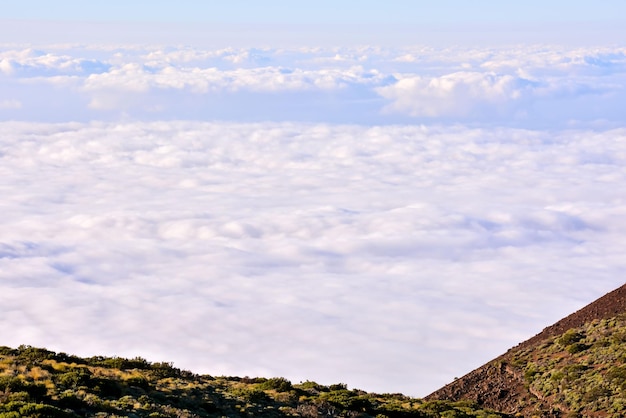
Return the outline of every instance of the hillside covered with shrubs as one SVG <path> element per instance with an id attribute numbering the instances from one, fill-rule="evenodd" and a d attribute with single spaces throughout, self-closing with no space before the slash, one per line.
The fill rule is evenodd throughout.
<path id="1" fill-rule="evenodd" d="M 491 408 L 517 417 L 594 418 L 626 418 L 626 284 L 550 326 L 532 338 L 517 345 L 504 354 L 426 397 L 427 400 L 472 401 L 484 408 Z"/>
<path id="2" fill-rule="evenodd" d="M 425 401 L 398 394 L 376 394 L 348 388 L 345 384 L 323 385 L 308 381 L 296 385 L 284 378 L 217 377 L 197 374 L 176 368 L 170 363 L 151 363 L 142 358 L 96 357 L 83 358 L 29 346 L 21 346 L 17 348 L 0 347 L 0 418 L 35 417 L 56 417 L 63 418 L 86 417 L 246 417 L 319 417 L 434 418 L 439 417 L 454 418 L 498 418 L 506 415 L 480 409 L 470 402 Z"/>

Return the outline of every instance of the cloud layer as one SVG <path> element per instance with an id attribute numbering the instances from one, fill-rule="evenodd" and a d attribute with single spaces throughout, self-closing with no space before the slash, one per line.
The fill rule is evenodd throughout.
<path id="1" fill-rule="evenodd" d="M 620 47 L 576 48 L 537 46 L 471 49 L 413 47 L 409 48 L 237 48 L 205 49 L 189 47 L 109 46 L 89 46 L 53 45 L 37 48 L 6 45 L 0 49 L 0 116 L 11 119 L 61 121 L 113 120 L 118 118 L 230 120 L 240 122 L 271 121 L 291 121 L 381 124 L 398 123 L 491 123 L 516 127 L 575 126 L 602 123 L 604 127 L 618 126 L 623 118 L 619 110 L 626 105 L 626 50 Z"/>
<path id="2" fill-rule="evenodd" d="M 343 381 L 363 389 L 424 395 L 605 292 L 622 284 L 626 238 L 626 130 L 549 130 L 402 125 L 368 126 L 313 123 L 154 122 L 0 123 L 0 189 L 3 194 L 0 248 L 0 332 L 6 345 L 31 344 L 81 354 L 139 355 L 205 373 L 243 375 L 282 375 L 294 380 L 314 379 L 326 384 Z M 457 89 L 488 104 L 507 99 L 519 86 L 510 78 L 457 72 L 445 91 Z M 481 96 L 465 86 L 474 81 L 493 96 Z M 419 94 L 435 95 L 436 83 Z"/>
<path id="3" fill-rule="evenodd" d="M 31 344 L 79 354 L 137 355 L 210 374 L 284 376 L 293 380 L 313 379 L 325 383 L 343 382 L 368 390 L 425 395 L 623 282 L 626 217 L 626 134 L 622 112 L 626 105 L 626 49 L 620 46 L 572 48 L 545 45 L 498 48 L 369 47 L 219 48 L 147 45 L 5 45 L 0 47 L 0 189 L 3 195 L 0 244 L 0 331 L 5 345 Z"/>

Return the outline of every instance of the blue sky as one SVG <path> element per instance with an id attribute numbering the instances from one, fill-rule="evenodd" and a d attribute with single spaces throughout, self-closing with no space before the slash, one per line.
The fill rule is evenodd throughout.
<path id="1" fill-rule="evenodd" d="M 0 39 L 6 42 L 114 42 L 177 44 L 191 44 L 209 46 L 250 46 L 343 45 L 369 45 L 390 46 L 422 44 L 441 45 L 468 45 L 534 43 L 551 43 L 577 45 L 615 44 L 626 35 L 626 2 L 613 0 L 592 3 L 588 1 L 546 1 L 533 0 L 521 2 L 443 0 L 438 2 L 401 0 L 290 1 L 286 0 L 178 1 L 152 0 L 89 2 L 69 0 L 52 2 L 41 0 L 26 0 L 4 4 L 0 18 Z"/>
<path id="2" fill-rule="evenodd" d="M 426 1 L 404 0 L 380 1 L 373 0 L 315 1 L 270 0 L 264 1 L 249 0 L 213 1 L 202 1 L 184 0 L 175 2 L 167 0 L 151 0 L 86 2 L 81 0 L 50 1 L 44 0 L 27 0 L 18 2 L 7 2 L 3 3 L 2 17 L 10 19 L 37 19 L 162 22 L 274 23 L 417 23 L 440 24 L 465 22 L 484 23 L 605 22 L 623 21 L 626 14 L 626 2 L 617 0 L 597 1 L 545 1 L 533 0 L 521 2 L 508 2 L 488 0 L 467 1 L 463 0 Z"/>

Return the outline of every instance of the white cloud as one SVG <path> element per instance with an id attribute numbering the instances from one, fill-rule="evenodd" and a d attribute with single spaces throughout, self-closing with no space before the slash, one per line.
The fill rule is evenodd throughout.
<path id="1" fill-rule="evenodd" d="M 2 122 L 0 148 L 2 163 L 3 216 L 0 222 L 0 330 L 7 345 L 30 344 L 81 354 L 139 355 L 205 373 L 239 375 L 283 375 L 293 380 L 314 379 L 326 383 L 341 381 L 364 389 L 424 395 L 619 284 L 624 265 L 626 208 L 618 197 L 624 195 L 626 131 L 550 131 L 424 126 L 361 126 L 289 123 L 237 124 L 184 122 L 51 124 Z"/>
<path id="2" fill-rule="evenodd" d="M 490 73 L 466 72 L 457 72 L 439 77 L 427 78 L 416 76 L 400 78 L 398 82 L 390 86 L 380 87 L 376 90 L 392 103 L 386 109 L 390 111 L 404 112 L 417 117 L 433 117 L 447 116 L 458 117 L 481 116 L 486 112 L 497 112 L 503 106 L 513 105 L 525 96 L 527 91 L 531 89 L 532 82 L 515 76 Z"/>
<path id="3" fill-rule="evenodd" d="M 205 93 L 219 90 L 238 91 L 242 89 L 259 92 L 302 91 L 313 89 L 329 90 L 343 88 L 352 83 L 356 84 L 375 83 L 380 81 L 380 75 L 375 71 L 364 71 L 361 67 L 356 67 L 345 70 L 322 70 L 312 71 L 275 67 L 264 67 L 251 69 L 221 70 L 214 68 L 201 69 L 197 68 L 189 69 L 180 69 L 169 66 L 156 71 L 149 71 L 136 64 L 128 64 L 104 74 L 95 74 L 88 77 L 85 83 L 85 90 L 97 90 L 118 89 L 139 92 L 145 92 L 151 88 L 166 89 L 188 89 L 194 93 Z"/>
<path id="4" fill-rule="evenodd" d="M 144 118 L 222 119 L 242 121 L 276 120 L 333 121 L 355 123 L 404 123 L 413 121 L 488 122 L 518 126 L 566 126 L 601 123 L 605 126 L 620 126 L 621 109 L 626 101 L 626 51 L 620 47 L 565 48 L 550 46 L 519 46 L 512 48 L 434 48 L 430 47 L 390 48 L 371 47 L 347 48 L 238 48 L 204 49 L 191 47 L 109 46 L 77 47 L 58 45 L 41 48 L 8 48 L 0 51 L 0 81 L 5 92 L 23 105 L 22 117 L 35 119 L 86 120 L 117 117 Z"/>
<path id="5" fill-rule="evenodd" d="M 625 247 L 624 166 L 625 49 L 621 48 L 564 48 L 549 46 L 502 48 L 224 48 L 60 45 L 34 48 L 0 47 L 0 111 L 6 120 L 20 116 L 25 122 L 0 122 L 0 188 L 3 194 L 0 247 L 0 330 L 9 345 L 32 344 L 80 354 L 138 355 L 213 374 L 283 375 L 294 380 L 342 381 L 365 389 L 423 395 L 621 283 Z M 205 123 L 188 121 L 221 119 L 247 123 Z M 549 126 L 548 130 L 507 128 L 498 126 Z M 427 121 L 429 126 L 392 124 Z"/>
<path id="6" fill-rule="evenodd" d="M 0 52 L 1 83 L 23 107 L 22 117 L 59 114 L 60 120 L 88 120 L 112 116 L 158 119 L 162 115 L 177 118 L 203 118 L 251 121 L 264 120 L 325 120 L 365 123 L 391 123 L 430 120 L 508 124 L 515 126 L 562 126 L 603 122 L 605 126 L 619 126 L 621 108 L 626 101 L 626 51 L 622 48 L 561 48 L 546 46 L 523 46 L 515 48 L 443 48 L 421 47 L 392 49 L 371 47 L 349 48 L 231 48 L 215 49 L 111 46 L 74 48 L 61 45 L 38 49 L 8 49 Z M 46 108 L 46 104 L 58 102 L 61 89 L 65 105 Z M 32 90 L 36 90 L 43 99 L 33 103 Z"/>
<path id="7" fill-rule="evenodd" d="M 92 59 L 88 59 L 66 55 L 60 55 L 30 48 L 20 50 L 16 50 L 12 49 L 0 52 L 0 72 L 10 75 L 24 77 L 33 77 L 42 76 L 46 77 L 60 75 L 87 74 L 104 71 L 108 70 L 108 65 L 99 61 Z"/>
<path id="8" fill-rule="evenodd" d="M 22 103 L 20 101 L 16 100 L 0 100 L 0 109 L 19 109 L 22 107 Z"/>

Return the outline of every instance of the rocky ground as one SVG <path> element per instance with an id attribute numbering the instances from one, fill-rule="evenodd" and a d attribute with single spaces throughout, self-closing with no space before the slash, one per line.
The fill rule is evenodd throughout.
<path id="1" fill-rule="evenodd" d="M 626 285 L 623 285 L 576 312 L 548 327 L 538 334 L 514 347 L 501 356 L 495 359 L 429 395 L 424 399 L 431 400 L 473 400 L 484 407 L 511 414 L 517 414 L 528 417 L 539 414 L 544 417 L 562 417 L 567 408 L 554 402 L 554 399 L 546 399 L 539 391 L 533 390 L 519 365 L 513 366 L 519 354 L 531 352 L 544 344 L 552 338 L 560 336 L 570 329 L 580 327 L 593 321 L 617 317 L 626 313 Z"/>

